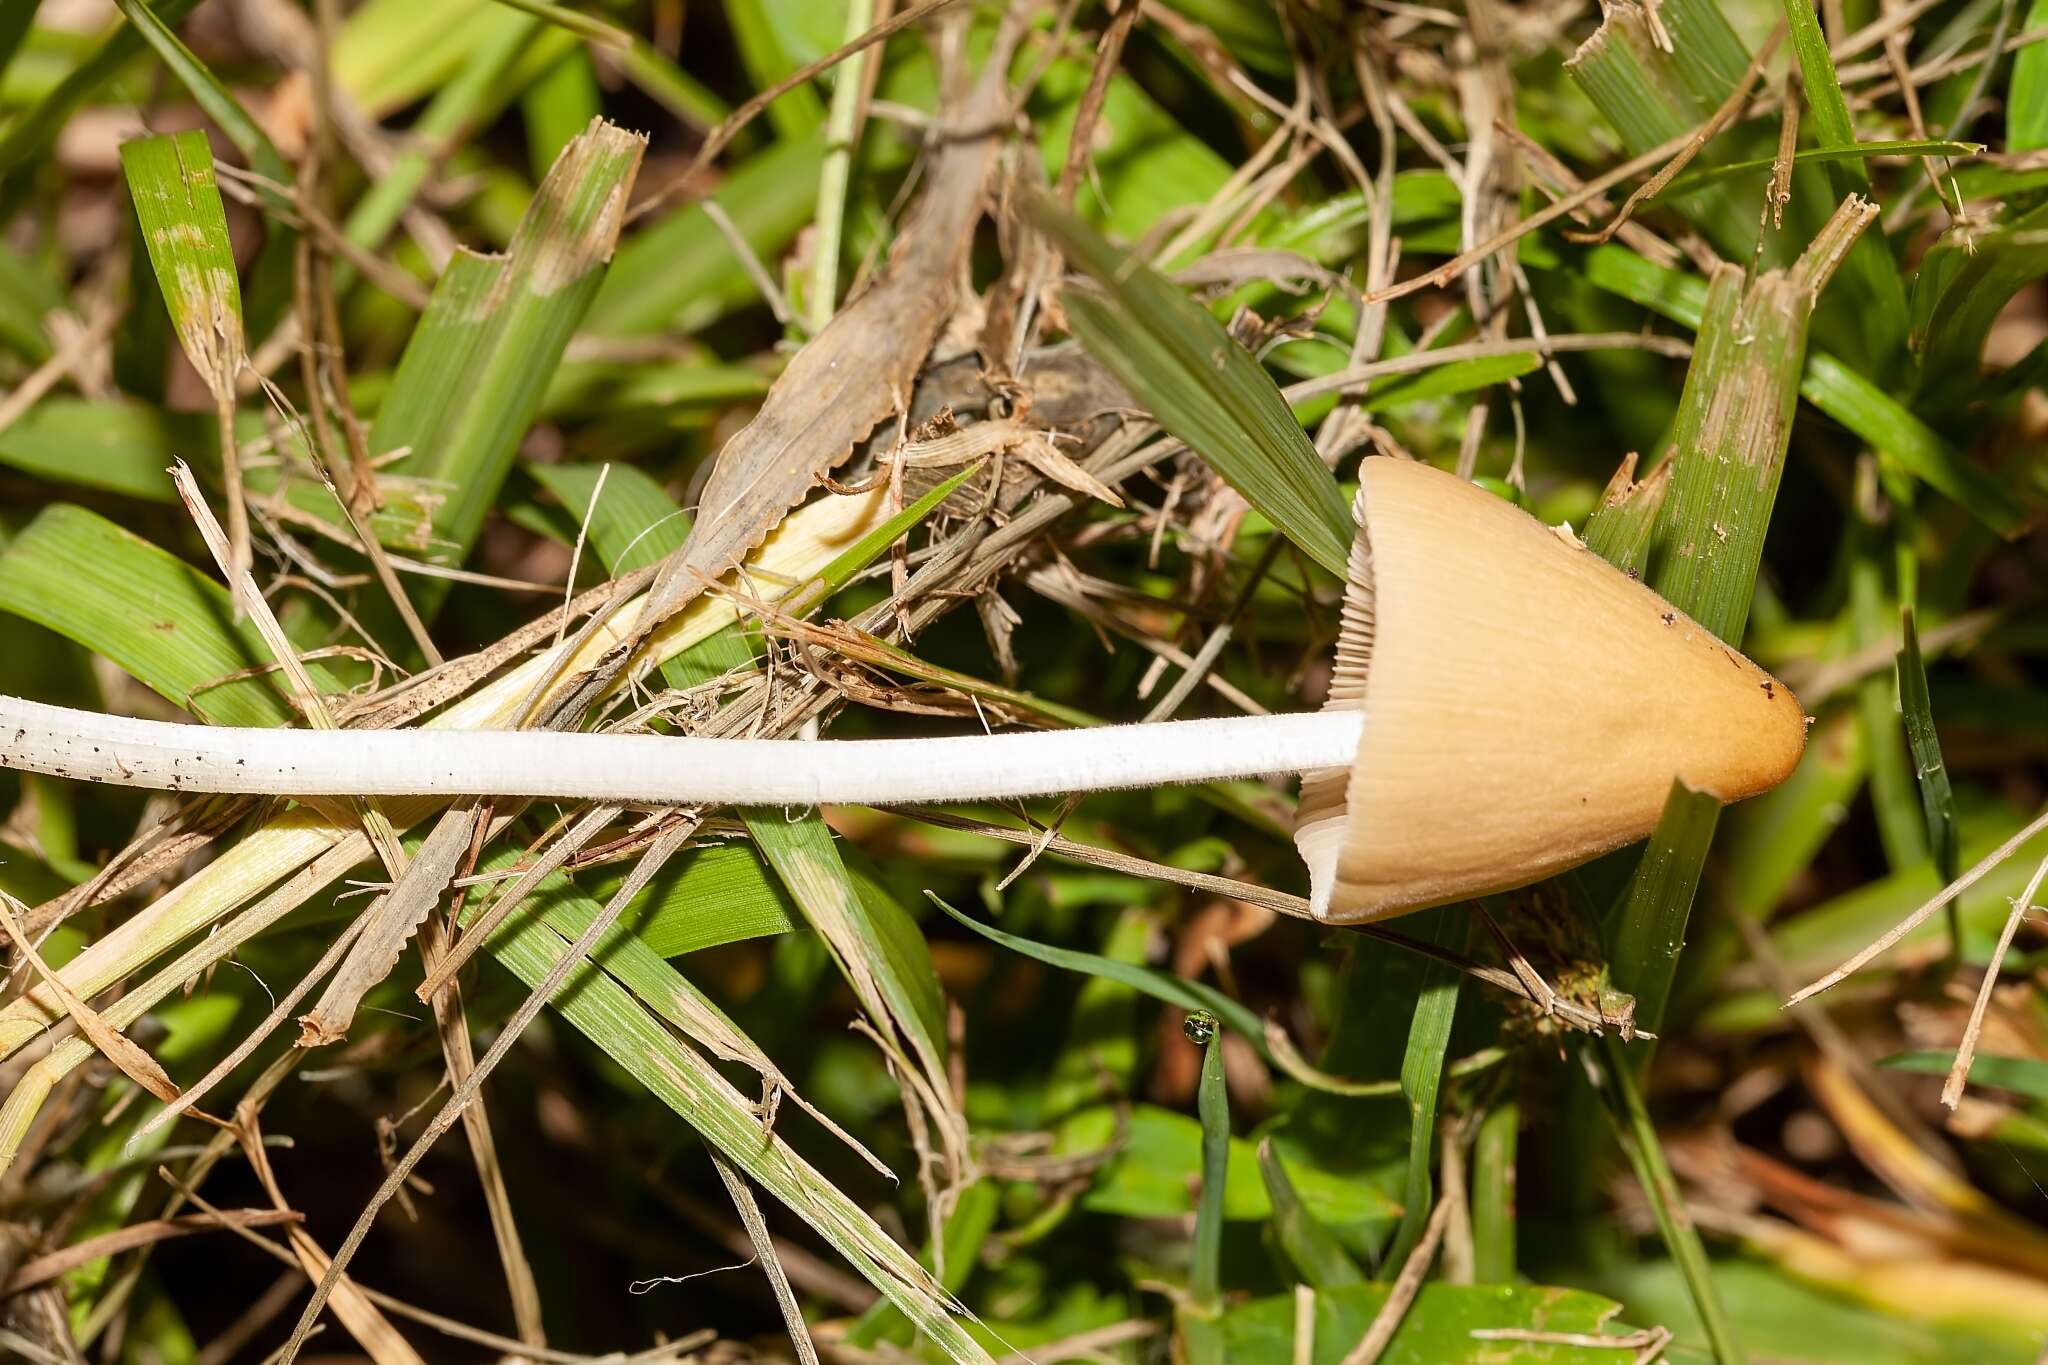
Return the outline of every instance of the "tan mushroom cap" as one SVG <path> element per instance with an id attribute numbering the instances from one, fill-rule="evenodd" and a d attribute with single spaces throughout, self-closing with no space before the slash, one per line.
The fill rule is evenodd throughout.
<path id="1" fill-rule="evenodd" d="M 1794 695 L 1740 653 L 1572 538 L 1462 479 L 1414 461 L 1382 457 L 1364 460 L 1342 633 L 1328 707 L 1357 707 L 1367 714 L 1355 767 L 1304 776 L 1295 838 L 1310 871 L 1313 912 L 1328 921 L 1374 920 L 1531 883 L 1645 836 L 1654 828 L 1675 777 L 1728 803 L 1763 792 L 1788 777 L 1805 747 L 1805 719 Z"/>

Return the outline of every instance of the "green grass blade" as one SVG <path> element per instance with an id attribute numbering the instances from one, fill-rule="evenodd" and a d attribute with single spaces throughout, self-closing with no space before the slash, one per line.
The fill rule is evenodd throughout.
<path id="1" fill-rule="evenodd" d="M 1748 1359 L 1714 1285 L 1714 1273 L 1686 1209 L 1683 1196 L 1665 1158 L 1655 1128 L 1644 1102 L 1622 1040 L 1611 1034 L 1596 1043 L 1604 1059 L 1602 1096 L 1668 1249 L 1682 1271 L 1718 1365 L 1741 1365 Z"/>
<path id="2" fill-rule="evenodd" d="M 1076 209 L 1107 231 L 1133 241 L 1152 231 L 1173 209 L 1206 203 L 1229 183 L 1233 167 L 1210 143 L 1183 125 L 1176 111 L 1165 107 L 1129 74 L 1121 71 L 1108 81 L 1091 162 L 1092 172 L 1077 192 Z M 1041 124 L 1039 148 L 1048 183 L 1060 174 L 1093 63 L 1069 60 L 1053 63 L 1039 89 L 1040 98 L 1054 105 Z M 1214 244 L 1216 230 L 1212 230 L 1162 267 L 1183 265 Z"/>
<path id="3" fill-rule="evenodd" d="M 255 172 L 271 184 L 263 191 L 267 201 L 278 207 L 288 205 L 293 173 L 268 136 L 208 67 L 180 40 L 160 12 L 137 0 L 115 0 L 123 15 L 191 94 L 195 102 L 241 152 Z"/>
<path id="4" fill-rule="evenodd" d="M 495 6 L 485 5 L 490 17 L 497 21 L 464 60 L 454 78 L 438 88 L 387 171 L 371 182 L 351 209 L 343 225 L 343 233 L 351 243 L 367 251 L 377 251 L 424 184 L 435 164 L 439 148 L 457 144 L 465 131 L 486 122 L 507 94 L 509 72 L 533 50 L 543 47 L 537 22 L 523 15 L 499 13 Z M 344 290 L 353 278 L 353 268 L 340 261 L 335 265 L 335 289 Z M 436 44 L 435 51 L 449 50 L 446 44 Z M 357 20 L 371 12 L 358 11 Z"/>
<path id="5" fill-rule="evenodd" d="M 1877 670 L 1860 682 L 1855 692 L 1869 781 L 1869 796 L 1887 863 L 1894 871 L 1919 864 L 1928 856 L 1927 831 L 1915 778 L 1908 769 L 1909 755 L 1899 706 L 1900 676 Z M 1884 579 L 1885 566 L 1894 560 L 1893 538 L 1874 523 L 1875 470 L 1859 467 L 1857 493 L 1859 516 L 1849 566 L 1849 637 L 1859 648 L 1882 647 L 1893 639 L 1893 613 Z"/>
<path id="6" fill-rule="evenodd" d="M 1231 1124 L 1222 1053 L 1222 1032 L 1215 1022 L 1200 1015 L 1190 1015 L 1191 1028 L 1198 1020 L 1208 1023 L 1197 1093 L 1197 1108 L 1202 1131 L 1202 1183 L 1196 1210 L 1189 1289 L 1198 1308 L 1213 1313 L 1221 1304 L 1221 1265 L 1224 1225 L 1223 1199 L 1227 1189 L 1231 1141 Z"/>
<path id="7" fill-rule="evenodd" d="M 493 0 L 498 4 L 531 16 L 588 42 L 615 49 L 623 49 L 630 45 L 630 35 L 624 30 L 601 18 L 543 0 Z"/>
<path id="8" fill-rule="evenodd" d="M 577 1028 L 686 1121 L 765 1190 L 789 1207 L 956 1361 L 985 1361 L 989 1358 L 956 1321 L 926 1273 L 862 1209 L 772 1133 L 764 1133 L 757 1107 L 602 969 L 588 965 L 572 973 L 555 997 L 554 1006 Z M 491 941 L 492 955 L 530 987 L 539 985 L 569 945 L 553 927 L 534 917 L 516 916 Z"/>
<path id="9" fill-rule="evenodd" d="M 1614 129 L 1627 151 L 1638 156 L 1702 125 L 1740 82 L 1750 57 L 1719 7 L 1707 0 L 1676 0 L 1653 12 L 1670 40 L 1666 44 L 1651 21 L 1652 12 L 1637 6 L 1607 7 L 1598 30 L 1573 55 L 1565 68 L 1572 81 Z M 1680 197 L 1667 190 L 1663 199 L 1698 227 L 1722 252 L 1746 258 L 1757 237 L 1755 199 L 1726 184 L 1707 182 Z M 1701 150 L 1696 163 L 1710 169 L 1731 156 L 1729 134 Z"/>
<path id="10" fill-rule="evenodd" d="M 1142 965 L 1042 943 L 1016 936 L 972 918 L 928 890 L 930 901 L 957 923 L 1002 946 L 1052 966 L 1127 986 L 1191 1013 L 1202 1010 L 1212 1014 L 1264 1054 L 1263 1030 L 1256 1015 L 1212 986 Z"/>
<path id="11" fill-rule="evenodd" d="M 1810 126 L 1822 148 L 1849 148 L 1857 143 L 1854 126 L 1815 7 L 1804 0 L 1785 0 L 1784 9 L 1794 53 L 1800 67 Z M 1867 169 L 1851 161 L 1841 174 L 1857 188 L 1868 187 Z"/>
<path id="12" fill-rule="evenodd" d="M 1273 1206 L 1272 1229 L 1282 1250 L 1304 1282 L 1317 1291 L 1364 1283 L 1366 1278 L 1339 1241 L 1303 1202 L 1268 1136 L 1257 1147 L 1259 1171 Z"/>
<path id="13" fill-rule="evenodd" d="M 215 182 L 213 158 L 203 131 L 195 130 L 173 135 L 148 137 L 122 144 L 121 163 L 158 285 L 184 351 L 211 388 L 232 384 L 245 356 L 239 278 L 223 204 Z"/>
<path id="14" fill-rule="evenodd" d="M 2001 534 L 2013 535 L 2027 524 L 2026 513 L 2010 492 L 1952 449 L 1942 437 L 1881 387 L 1825 351 L 1811 350 L 1800 383 L 1800 396 L 1932 487 L 1958 503 Z M 1696 277 L 1663 268 L 1619 247 L 1598 247 L 1586 255 L 1586 281 L 1635 302 L 1687 327 L 1699 328 L 1706 304 L 1707 284 Z"/>
<path id="15" fill-rule="evenodd" d="M 1927 837 L 1938 874 L 1944 884 L 1954 881 L 1959 873 L 1959 838 L 1955 798 L 1936 729 L 1913 608 L 1909 605 L 1902 609 L 1902 643 L 1896 663 L 1900 707 L 1913 760 L 1926 823 Z"/>
<path id="16" fill-rule="evenodd" d="M 929 1242 L 918 1260 L 928 1269 L 933 1269 L 935 1260 L 942 1270 L 938 1275 L 939 1282 L 950 1291 L 958 1291 L 972 1275 L 1000 1210 L 1001 1186 L 995 1181 L 983 1178 L 960 1190 L 940 1233 L 941 1256 L 934 1257 Z M 883 1299 L 861 1316 L 845 1334 L 849 1345 L 870 1350 L 877 1342 L 888 1341 L 904 1347 L 913 1341 L 914 1330 L 895 1305 Z"/>
<path id="17" fill-rule="evenodd" d="M 1426 1282 L 1377 1359 L 1391 1365 L 1634 1365 L 1619 1321 L 1621 1305 L 1598 1294 L 1552 1286 L 1479 1286 Z M 1292 1292 L 1269 1295 L 1232 1305 L 1224 1317 L 1223 1347 L 1233 1365 L 1342 1365 L 1346 1352 L 1362 1339 L 1387 1307 L 1393 1288 L 1371 1283 L 1317 1294 L 1312 1305 L 1313 1345 L 1296 1337 L 1297 1302 Z M 1599 1346 L 1554 1344 L 1559 1336 L 1588 1342 L 1610 1336 L 1616 1338 Z M 1903 1365 L 1900 1361 L 1859 1358 L 1858 1365 Z M 1698 1356 L 1683 1352 L 1673 1359 L 1691 1364 Z M 1490 1339 L 1474 1335 L 1482 1331 L 1499 1334 Z"/>
<path id="18" fill-rule="evenodd" d="M 646 941 L 623 926 L 636 913 L 631 907 L 593 945 L 588 958 L 638 999 L 653 1014 L 717 1053 L 722 1045 L 727 1056 L 738 1053 L 740 1061 L 758 1068 L 767 1062 L 723 1012 Z M 533 896 L 541 919 L 559 935 L 564 945 L 575 941 L 602 912 L 600 903 L 576 891 L 567 876 L 558 873 L 542 881 Z M 505 873 L 524 864 L 528 854 L 515 843 L 494 848 L 479 864 L 483 871 Z M 484 911 L 484 902 L 471 904 L 471 917 Z M 495 952 L 502 931 L 491 942 Z M 677 881 L 693 880 L 686 871 Z M 703 1025 L 711 1023 L 709 1038 Z"/>
<path id="19" fill-rule="evenodd" d="M 0 433 L 0 463 L 42 480 L 75 485 L 164 505 L 175 505 L 176 493 L 166 469 L 181 450 L 194 456 L 217 448 L 216 428 L 196 414 L 173 414 L 152 405 L 114 400 L 98 402 L 59 396 L 45 399 Z"/>
<path id="20" fill-rule="evenodd" d="M 1956 157 L 1973 156 L 1984 151 L 1984 144 L 1942 139 L 1877 139 L 1845 145 L 1800 149 L 1794 153 L 1793 162 L 1799 166 L 1881 157 L 1904 156 L 1933 156 Z M 1774 157 L 1738 161 L 1679 176 L 1663 189 L 1653 200 L 1679 196 L 1717 182 L 1750 175 L 1762 176 L 1771 172 L 1777 164 Z"/>
<path id="21" fill-rule="evenodd" d="M 664 54 L 635 34 L 632 45 L 618 57 L 622 71 L 635 86 L 681 121 L 701 130 L 708 130 L 730 114 L 730 106 L 703 83 L 680 68 Z"/>
<path id="22" fill-rule="evenodd" d="M 1482 1285 L 1503 1285 L 1515 1282 L 1517 1259 L 1516 1181 L 1519 1127 L 1523 1116 L 1519 1102 L 1510 1096 L 1496 1102 L 1484 1112 L 1474 1143 L 1470 1196 L 1475 1280 Z"/>
<path id="23" fill-rule="evenodd" d="M 1922 327 L 1919 406 L 1931 415 L 1953 414 L 1979 396 L 1976 384 L 1955 382 L 1958 377 L 1975 377 L 1982 369 L 1985 343 L 1993 326 L 2017 293 L 2048 274 L 2048 210 L 2036 210 L 1991 233 L 1971 233 L 1966 241 L 1940 243 L 1922 260 L 1921 279 L 1939 281 L 1938 294 Z"/>
<path id="24" fill-rule="evenodd" d="M 1041 202 L 1036 216 L 1071 263 L 1093 280 L 1100 293 L 1069 287 L 1061 297 L 1077 336 L 1163 426 L 1202 457 L 1312 559 L 1337 576 L 1344 577 L 1353 533 L 1350 515 L 1341 492 L 1264 368 L 1231 339 L 1218 322 L 1185 292 L 1135 259 L 1127 258 L 1080 221 Z"/>
<path id="25" fill-rule="evenodd" d="M 144 37 L 131 26 L 124 25 L 112 33 L 29 110 L 12 121 L 0 141 L 0 175 L 7 175 L 44 154 L 73 113 L 145 46 Z M 153 11 L 164 25 L 176 25 L 196 7 L 198 0 L 166 0 Z"/>
<path id="26" fill-rule="evenodd" d="M 1045 1113 L 1056 1122 L 1091 1104 L 1107 1086 L 1128 1093 L 1134 1086 L 1140 1056 L 1139 991 L 1125 984 L 1098 975 L 1084 982 L 1076 993 L 1059 1053 L 1047 1080 L 1042 1101 Z M 1157 921 L 1143 906 L 1130 906 L 1114 917 L 1101 936 L 1101 957 L 1128 965 L 1143 965 Z"/>
<path id="27" fill-rule="evenodd" d="M 166 470 L 176 459 L 185 459 L 211 481 L 220 479 L 218 422 L 208 413 L 174 411 L 143 402 L 52 396 L 0 433 L 0 463 L 46 480 L 174 507 L 178 500 Z M 385 505 L 369 518 L 371 528 L 385 546 L 413 553 L 431 550 L 430 508 L 440 500 L 435 491 L 396 474 L 379 480 Z M 245 472 L 245 485 L 255 495 L 281 495 L 293 512 L 310 514 L 330 526 L 332 536 L 353 541 L 344 514 L 324 485 L 275 466 L 260 466 Z M 246 444 L 270 438 L 263 413 L 247 408 L 237 414 L 237 438 Z M 297 461 L 305 455 L 288 435 L 286 447 Z"/>
<path id="28" fill-rule="evenodd" d="M 612 575 L 618 576 L 657 562 L 683 543 L 691 520 L 650 476 L 632 465 L 537 464 L 527 467 L 535 480 L 561 501 L 571 517 L 588 531 L 589 543 Z"/>
<path id="29" fill-rule="evenodd" d="M 1968 1080 L 1976 1084 L 2006 1090 L 2037 1100 L 2048 1100 L 2048 1063 L 2035 1058 L 1999 1056 L 1980 1053 L 1973 1058 Z M 1955 1053 L 1935 1050 L 1920 1050 L 1897 1054 L 1882 1059 L 1876 1064 L 1883 1068 L 1932 1075 L 1947 1075 L 1955 1065 Z"/>
<path id="30" fill-rule="evenodd" d="M 1892 257 L 1881 226 L 1875 225 L 1852 245 L 1842 265 L 1842 289 L 1831 320 L 1841 321 L 1841 303 L 1853 303 L 1856 328 L 1833 327 L 1825 332 L 1831 344 L 1862 360 L 1873 374 L 1888 369 L 1908 338 L 1909 320 L 1903 279 Z M 1808 114 L 1807 123 L 1821 149 L 1853 150 L 1857 142 L 1853 123 L 1816 10 L 1807 0 L 1783 0 L 1792 45 L 1800 67 Z M 1862 158 L 1851 156 L 1827 163 L 1824 170 L 1836 201 L 1870 190 L 1869 168 Z"/>
<path id="31" fill-rule="evenodd" d="M 904 1045 L 902 1062 L 922 1069 L 930 1090 L 923 1102 L 944 1112 L 952 1098 L 946 1070 L 945 1004 L 926 940 L 906 911 L 879 886 L 857 887 L 823 818 L 813 809 L 794 821 L 780 808 L 746 808 L 741 813 L 756 844 L 807 921 L 831 949 L 858 1000 L 891 1050 L 899 1034 Z"/>
<path id="32" fill-rule="evenodd" d="M 1422 984 L 1410 1025 L 1400 1073 L 1401 1087 L 1411 1118 L 1401 1224 L 1380 1265 L 1382 1279 L 1397 1272 L 1420 1239 L 1435 1203 L 1431 1166 L 1436 1149 L 1436 1124 L 1439 1092 L 1463 979 L 1453 967 L 1433 960 L 1422 966 Z M 1471 919 L 1463 906 L 1456 906 L 1430 913 L 1433 923 L 1418 926 L 1412 933 L 1454 953 L 1465 949 Z"/>
<path id="33" fill-rule="evenodd" d="M 64 292 L 44 266 L 6 244 L 0 242 L 0 344 L 33 365 L 47 360 L 53 350 L 44 324 L 50 313 L 66 305 Z"/>
<path id="34" fill-rule="evenodd" d="M 1659 1031 L 1685 936 L 1687 923 L 1704 861 L 1688 854 L 1711 841 L 1720 808 L 1714 797 L 1674 784 L 1656 828 L 1640 859 L 1615 931 L 1609 955 L 1610 976 L 1615 987 L 1636 997 L 1636 1026 L 1651 1032 Z M 1650 1052 L 1645 1046 L 1638 1055 L 1645 1064 Z"/>
<path id="35" fill-rule="evenodd" d="M 0 76 L 4 76 L 8 67 L 19 51 L 32 26 L 37 6 L 33 3 L 16 3 L 0 8 Z"/>
<path id="36" fill-rule="evenodd" d="M 1648 579 L 1668 600 L 1725 640 L 1739 641 L 1754 591 L 1757 566 L 1783 466 L 1812 299 L 1786 276 L 1774 274 L 1752 289 L 1737 269 L 1722 269 L 1713 279 L 1672 435 L 1672 478 L 1659 519 Z M 1730 392 L 1744 395 L 1743 410 L 1729 414 L 1722 400 Z"/>
<path id="37" fill-rule="evenodd" d="M 1647 561 L 1651 539 L 1669 483 L 1669 463 L 1660 465 L 1657 471 L 1640 480 L 1634 479 L 1635 457 L 1631 455 L 1616 473 L 1586 523 L 1583 538 L 1589 549 L 1623 570 L 1640 575 Z"/>
<path id="38" fill-rule="evenodd" d="M 731 942 L 788 933 L 802 925 L 786 893 L 751 848 L 739 845 L 715 845 L 679 854 L 654 877 L 638 902 L 625 911 L 620 921 L 662 958 L 671 958 Z M 588 884 L 602 902 L 625 880 L 622 873 L 590 875 Z"/>
<path id="39" fill-rule="evenodd" d="M 477 52 L 513 28 L 532 28 L 531 18 L 486 0 L 445 0 L 429 8 L 406 0 L 368 0 L 346 15 L 330 57 L 335 81 L 373 116 L 387 115 L 447 87 Z"/>
<path id="40" fill-rule="evenodd" d="M 2015 535 L 2027 525 L 2028 515 L 2011 491 L 1960 454 L 1931 427 L 1880 386 L 1823 351 L 1810 354 L 1801 384 L 1800 395 L 1919 479 L 1968 510 L 1976 518 L 2002 535 Z"/>
<path id="41" fill-rule="evenodd" d="M 533 176 L 537 183 L 576 135 L 602 114 L 602 94 L 589 58 L 582 50 L 573 50 L 521 94 L 520 113 L 526 131 L 529 157 Z"/>
<path id="42" fill-rule="evenodd" d="M 802 56 L 792 51 L 773 0 L 727 0 L 725 10 L 742 62 L 754 88 L 764 89 L 782 80 L 823 51 Z M 793 88 L 769 106 L 765 114 L 781 138 L 792 139 L 816 134 L 826 119 L 824 103 L 817 91 L 807 84 Z M 823 7 L 781 6 L 783 14 L 794 14 Z"/>
<path id="43" fill-rule="evenodd" d="M 128 394 L 161 404 L 166 395 L 174 331 L 155 281 L 143 229 L 131 208 L 126 221 L 128 306 L 112 340 L 112 373 L 117 386 Z M 169 489 L 167 474 L 163 484 Z"/>
<path id="44" fill-rule="evenodd" d="M 235 623 L 227 592 L 211 577 L 88 510 L 61 504 L 45 509 L 0 557 L 0 608 L 38 623 L 100 653 L 170 701 L 214 724 L 268 726 L 288 723 L 296 714 L 274 672 L 222 682 L 223 678 L 267 665 L 272 657 L 250 622 Z M 315 660 L 306 666 L 323 691 L 339 690 L 339 683 Z"/>
<path id="45" fill-rule="evenodd" d="M 519 442 L 537 411 L 551 374 L 600 286 L 644 146 L 640 137 L 600 122 L 573 142 L 544 181 L 505 256 L 488 258 L 463 253 L 452 262 L 407 350 L 369 439 L 373 452 L 409 448 L 404 471 L 446 483 L 450 495 L 435 520 L 435 532 L 466 553 L 498 495 Z"/>
<path id="46" fill-rule="evenodd" d="M 2014 57 L 2010 78 L 2006 112 L 2006 134 L 2009 151 L 2020 152 L 2048 147 L 2048 49 L 2036 43 L 2022 48 Z M 2017 31 L 2031 33 L 2048 24 L 2048 0 L 2032 0 Z"/>
<path id="47" fill-rule="evenodd" d="M 591 309 L 587 328 L 600 336 L 630 337 L 670 330 L 690 333 L 760 298 L 750 277 L 718 228 L 700 205 L 692 204 L 641 228 L 621 247 L 605 284 Z M 721 182 L 715 199 L 742 238 L 761 259 L 773 260 L 808 221 L 815 206 L 815 185 L 824 152 L 822 134 L 778 143 L 746 160 Z"/>

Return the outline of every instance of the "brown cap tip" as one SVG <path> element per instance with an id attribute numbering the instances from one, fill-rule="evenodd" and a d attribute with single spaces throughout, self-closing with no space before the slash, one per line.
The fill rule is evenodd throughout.
<path id="1" fill-rule="evenodd" d="M 1527 884 L 1645 836 L 1654 828 L 1674 778 L 1727 802 L 1764 792 L 1790 775 L 1805 745 L 1804 713 L 1788 689 L 1646 587 L 1510 504 L 1454 476 L 1419 463 L 1384 457 L 1363 461 L 1349 586 L 1328 707 L 1361 708 L 1367 717 L 1355 766 L 1304 776 L 1295 838 L 1310 871 L 1313 913 L 1330 921 L 1372 920 Z"/>

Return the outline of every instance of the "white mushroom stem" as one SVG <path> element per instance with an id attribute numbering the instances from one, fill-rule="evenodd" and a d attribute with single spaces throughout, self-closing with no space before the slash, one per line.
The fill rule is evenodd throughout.
<path id="1" fill-rule="evenodd" d="M 655 804 L 816 805 L 981 800 L 1139 787 L 1351 767 L 1359 747 L 1363 714 L 1354 710 L 1166 722 L 1070 730 L 933 738 L 810 742 L 507 730 L 392 730 L 326 731 L 238 728 L 139 720 L 0 697 L 0 767 L 121 785 L 184 791 L 292 796 L 454 796 L 480 794 Z"/>

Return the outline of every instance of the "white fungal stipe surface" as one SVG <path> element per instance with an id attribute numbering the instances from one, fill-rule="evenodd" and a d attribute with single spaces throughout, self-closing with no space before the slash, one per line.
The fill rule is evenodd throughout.
<path id="1" fill-rule="evenodd" d="M 121 785 L 183 791 L 304 796 L 506 795 L 656 804 L 881 804 L 988 799 L 1185 783 L 1353 766 L 1365 717 L 1357 710 L 1180 721 L 1071 730 L 910 739 L 811 742 L 500 730 L 396 730 L 318 731 L 236 728 L 139 720 L 0 697 L 0 767 Z"/>

